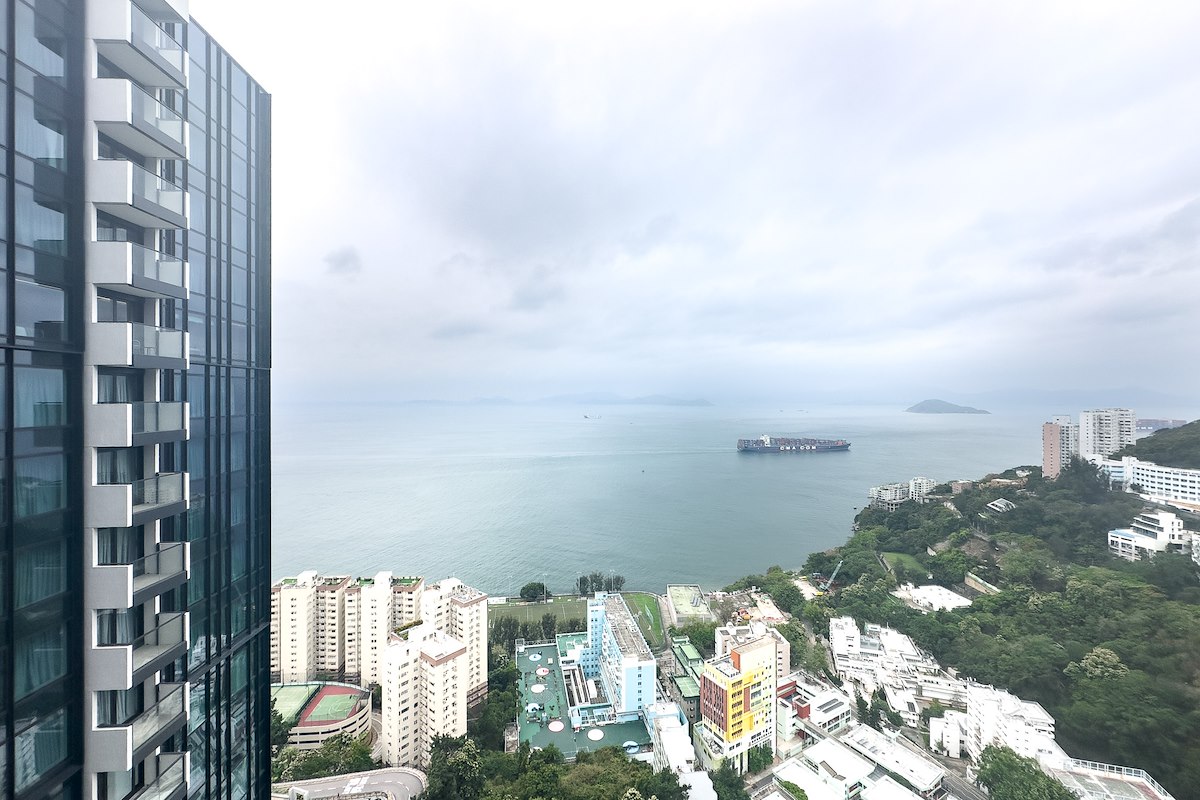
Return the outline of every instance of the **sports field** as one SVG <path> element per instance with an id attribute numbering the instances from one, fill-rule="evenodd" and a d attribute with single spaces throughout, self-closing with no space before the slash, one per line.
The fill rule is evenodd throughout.
<path id="1" fill-rule="evenodd" d="M 290 684 L 272 686 L 271 695 L 275 705 L 275 709 L 290 726 L 294 725 L 300 714 L 310 699 L 317 691 L 319 687 L 314 684 Z"/>
<path id="2" fill-rule="evenodd" d="M 662 647 L 665 640 L 665 634 L 658 596 L 649 593 L 637 592 L 623 592 L 622 596 L 638 624 L 650 647 L 656 649 Z"/>
<path id="3" fill-rule="evenodd" d="M 884 552 L 880 553 L 890 566 L 894 569 L 898 564 L 904 566 L 909 569 L 922 573 L 926 572 L 926 568 L 911 554 L 895 552 Z"/>
<path id="4" fill-rule="evenodd" d="M 536 602 L 532 603 L 512 602 L 487 606 L 489 621 L 504 617 L 514 617 L 520 622 L 540 623 L 542 616 L 547 613 L 553 613 L 561 620 L 586 618 L 586 600 L 578 597 L 554 597 L 548 603 Z"/>
<path id="5" fill-rule="evenodd" d="M 307 712 L 299 723 L 302 725 L 344 720 L 353 714 L 359 702 L 367 696 L 365 692 L 341 686 L 326 686 L 321 689 L 314 702 L 309 706 Z"/>

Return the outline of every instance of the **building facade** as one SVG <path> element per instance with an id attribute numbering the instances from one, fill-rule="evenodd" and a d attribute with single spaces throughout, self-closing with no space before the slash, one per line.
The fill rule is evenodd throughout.
<path id="1" fill-rule="evenodd" d="M 246 796 L 267 791 L 269 774 L 267 670 L 270 531 L 269 414 L 270 318 L 270 98 L 188 15 L 187 0 L 88 0 L 76 2 L 10 0 L 0 5 L 7 34 L 0 49 L 6 68 L 5 186 L 6 310 L 0 327 L 6 466 L 1 517 L 5 531 L 0 580 L 13 591 L 0 605 L 8 664 L 0 694 L 3 722 L 0 797 L 121 797 L 137 791 L 156 797 Z"/>
<path id="2" fill-rule="evenodd" d="M 390 766 L 428 767 L 432 741 L 437 736 L 459 737 L 466 734 L 469 661 L 468 649 L 463 643 L 429 623 L 424 623 L 392 635 L 381 662 L 383 704 L 382 717 L 384 760 Z"/>
<path id="3" fill-rule="evenodd" d="M 1072 458 L 1079 456 L 1079 425 L 1068 416 L 1056 416 L 1049 422 L 1043 424 L 1042 437 L 1043 458 L 1042 462 L 1043 476 L 1055 480 Z"/>
<path id="4" fill-rule="evenodd" d="M 777 673 L 776 643 L 774 637 L 764 636 L 732 648 L 728 655 L 705 662 L 700 683 L 700 723 L 694 727 L 693 737 L 698 755 L 706 769 L 714 769 L 727 761 L 738 774 L 747 772 L 747 752 L 754 747 L 766 746 L 775 752 Z"/>
<path id="5" fill-rule="evenodd" d="M 1106 458 L 1121 449 L 1134 443 L 1136 424 L 1136 415 L 1131 409 L 1109 408 L 1079 412 L 1079 456 L 1085 459 L 1096 457 Z"/>
<path id="6" fill-rule="evenodd" d="M 1183 520 L 1175 514 L 1165 511 L 1147 511 L 1136 515 L 1130 528 L 1110 530 L 1108 534 L 1108 546 L 1111 555 L 1131 561 L 1141 560 L 1165 552 L 1186 553 L 1192 550 L 1196 532 L 1185 529 Z"/>

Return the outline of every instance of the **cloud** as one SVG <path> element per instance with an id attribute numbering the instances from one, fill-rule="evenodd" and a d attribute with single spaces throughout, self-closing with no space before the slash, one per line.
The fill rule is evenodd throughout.
<path id="1" fill-rule="evenodd" d="M 598 388 L 627 393 L 805 392 L 818 383 L 864 397 L 885 387 L 959 381 L 963 391 L 1047 383 L 1085 388 L 1130 385 L 1145 375 L 1170 375 L 1177 393 L 1200 395 L 1200 378 L 1177 365 L 1191 362 L 1200 316 L 1185 311 L 1196 296 L 1200 227 L 1200 104 L 1193 43 L 1200 38 L 1200 5 L 1165 3 L 1142 15 L 1108 4 L 882 4 L 850 10 L 838 2 L 654 3 L 381 6 L 350 0 L 338 16 L 296 12 L 279 21 L 266 4 L 195 0 L 194 14 L 274 93 L 275 376 L 309 380 L 313 358 L 330 365 L 344 384 L 377 387 L 381 368 L 408 382 L 394 393 L 532 396 Z M 388 48 L 363 48 L 356 21 L 367 17 L 392 34 Z M 354 320 L 355 347 L 324 334 L 313 320 Z M 298 42 L 323 41 L 322 69 Z M 286 29 L 268 41 L 243 33 L 280 25 Z M 310 97 L 322 96 L 323 114 L 312 115 Z"/>
<path id="2" fill-rule="evenodd" d="M 328 273 L 336 275 L 356 275 L 362 272 L 363 266 L 361 257 L 357 249 L 351 246 L 346 246 L 328 253 L 323 259 Z"/>

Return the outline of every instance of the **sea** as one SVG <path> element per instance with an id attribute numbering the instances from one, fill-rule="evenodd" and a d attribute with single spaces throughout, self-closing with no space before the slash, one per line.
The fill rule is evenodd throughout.
<path id="1" fill-rule="evenodd" d="M 626 588 L 662 592 L 668 583 L 692 583 L 710 591 L 773 565 L 799 569 L 809 554 L 844 543 L 871 486 L 923 476 L 939 481 L 971 479 L 1019 465 L 1041 463 L 1040 418 L 1024 415 L 931 415 L 907 413 L 892 406 L 762 407 L 399 404 L 395 405 L 284 405 L 273 408 L 273 579 L 312 569 L 324 574 L 372 575 L 383 570 L 435 580 L 452 575 L 493 595 L 510 595 L 528 581 L 545 581 L 552 591 L 570 592 L 579 575 L 592 572 L 624 575 Z M 738 453 L 735 441 L 765 435 L 849 439 L 849 452 L 778 455 Z"/>

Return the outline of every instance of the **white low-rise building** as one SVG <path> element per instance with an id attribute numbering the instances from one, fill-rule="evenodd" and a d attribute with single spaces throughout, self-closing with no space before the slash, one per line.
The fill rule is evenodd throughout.
<path id="1" fill-rule="evenodd" d="M 890 737 L 866 725 L 857 725 L 841 737 L 841 741 L 862 756 L 891 773 L 900 776 L 923 797 L 930 798 L 940 795 L 946 771 L 935 762 L 917 753 Z"/>
<path id="2" fill-rule="evenodd" d="M 954 710 L 946 710 L 942 717 L 930 717 L 929 725 L 930 749 L 938 753 L 954 758 L 960 758 L 965 754 L 963 749 L 967 720 L 967 713 Z"/>
<path id="3" fill-rule="evenodd" d="M 1200 469 L 1190 469 L 1160 465 L 1132 457 L 1124 457 L 1120 459 L 1094 458 L 1090 460 L 1104 472 L 1111 482 L 1118 484 L 1126 491 L 1136 492 L 1147 499 L 1180 506 L 1192 510 L 1200 510 Z"/>
<path id="4" fill-rule="evenodd" d="M 905 584 L 891 593 L 912 607 L 925 612 L 961 608 L 970 606 L 973 602 L 968 598 L 940 585 L 932 585 L 915 586 L 911 584 Z"/>
<path id="5" fill-rule="evenodd" d="M 825 735 L 834 734 L 852 724 L 854 703 L 850 695 L 838 688 L 813 678 L 802 672 L 796 672 L 786 676 L 779 684 L 776 713 L 776 754 L 783 759 L 794 756 L 811 743 Z"/>
<path id="6" fill-rule="evenodd" d="M 1039 703 L 1020 699 L 1006 691 L 982 684 L 967 684 L 967 722 L 964 746 L 970 756 L 977 760 L 988 745 L 993 744 L 1009 747 L 1021 756 L 1036 758 L 1061 751 L 1054 741 L 1055 720 Z"/>

